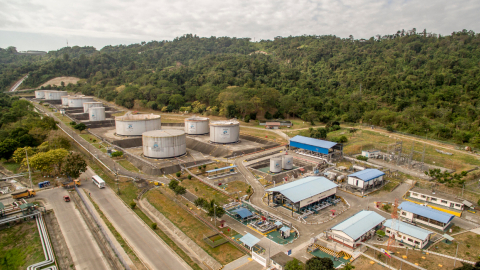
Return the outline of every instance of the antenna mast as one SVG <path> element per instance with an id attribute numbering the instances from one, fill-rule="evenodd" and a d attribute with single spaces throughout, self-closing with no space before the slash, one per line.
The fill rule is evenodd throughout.
<path id="1" fill-rule="evenodd" d="M 398 234 L 398 229 L 397 225 L 398 221 L 398 199 L 395 199 L 391 215 L 392 220 L 391 225 L 391 230 L 396 230 L 394 234 L 393 231 L 391 231 L 391 233 L 388 242 L 387 250 L 389 251 L 393 251 L 395 242 L 395 235 Z"/>

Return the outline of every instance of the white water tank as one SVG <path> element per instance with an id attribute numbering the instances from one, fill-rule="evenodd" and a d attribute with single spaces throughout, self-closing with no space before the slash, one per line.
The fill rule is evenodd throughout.
<path id="1" fill-rule="evenodd" d="M 94 99 L 91 97 L 69 97 L 68 100 L 68 107 L 73 108 L 83 108 L 83 103 L 88 102 L 94 102 Z"/>
<path id="2" fill-rule="evenodd" d="M 215 121 L 210 123 L 210 141 L 214 143 L 235 143 L 239 141 L 239 135 L 240 129 L 239 122 L 235 120 L 228 120 L 226 121 Z"/>
<path id="3" fill-rule="evenodd" d="M 270 172 L 275 173 L 277 173 L 282 171 L 282 158 L 271 158 L 270 161 Z"/>
<path id="4" fill-rule="evenodd" d="M 38 99 L 44 99 L 45 97 L 45 91 L 47 90 L 39 90 L 35 91 L 35 98 Z"/>
<path id="5" fill-rule="evenodd" d="M 89 120 L 92 121 L 99 121 L 104 120 L 106 119 L 105 114 L 105 107 L 91 107 L 88 112 L 89 114 Z"/>
<path id="6" fill-rule="evenodd" d="M 186 139 L 185 132 L 181 130 L 155 130 L 142 133 L 142 139 L 143 153 L 145 157 L 154 158 L 171 158 L 181 156 L 186 154 Z"/>
<path id="7" fill-rule="evenodd" d="M 85 102 L 83 103 L 84 113 L 88 113 L 89 112 L 89 108 L 96 107 L 103 107 L 103 103 L 101 102 Z"/>
<path id="8" fill-rule="evenodd" d="M 123 136 L 139 136 L 148 131 L 159 130 L 161 129 L 161 118 L 159 115 L 149 114 L 139 114 L 133 115 L 128 113 L 127 115 L 115 117 L 116 134 Z"/>
<path id="9" fill-rule="evenodd" d="M 293 168 L 293 156 L 289 155 L 282 155 L 282 168 L 288 170 L 294 169 Z"/>
<path id="10" fill-rule="evenodd" d="M 208 134 L 209 132 L 209 119 L 204 117 L 190 117 L 192 118 L 187 118 L 183 121 L 185 121 L 185 133 L 189 134 L 190 135 L 199 135 Z"/>
<path id="11" fill-rule="evenodd" d="M 60 103 L 64 106 L 68 106 L 68 98 L 72 96 L 65 95 L 67 96 L 63 96 L 62 95 L 61 100 L 62 103 Z"/>
<path id="12" fill-rule="evenodd" d="M 67 95 L 67 91 L 48 90 L 47 90 L 45 92 L 45 99 L 48 100 L 61 100 L 61 97 Z"/>

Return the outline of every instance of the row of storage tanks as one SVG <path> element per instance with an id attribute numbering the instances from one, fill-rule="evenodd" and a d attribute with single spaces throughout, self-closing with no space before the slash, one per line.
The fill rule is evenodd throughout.
<path id="1" fill-rule="evenodd" d="M 234 120 L 210 122 L 208 118 L 198 117 L 194 117 L 185 119 L 185 126 L 184 131 L 180 130 L 161 130 L 161 120 L 159 115 L 147 114 L 131 115 L 131 114 L 115 118 L 116 134 L 122 136 L 142 136 L 143 155 L 152 158 L 170 158 L 180 156 L 186 154 L 186 135 L 204 135 L 210 133 L 210 141 L 214 143 L 235 143 L 239 141 L 239 122 Z"/>
<path id="2" fill-rule="evenodd" d="M 289 155 L 283 155 L 280 157 L 275 157 L 270 159 L 270 172 L 274 173 L 278 173 L 282 171 L 282 169 L 285 170 L 289 170 L 293 169 L 293 156 Z"/>

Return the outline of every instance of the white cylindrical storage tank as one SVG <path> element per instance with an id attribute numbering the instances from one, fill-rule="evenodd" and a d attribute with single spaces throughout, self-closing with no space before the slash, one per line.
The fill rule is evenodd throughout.
<path id="1" fill-rule="evenodd" d="M 45 97 L 45 91 L 47 90 L 39 90 L 35 91 L 35 98 L 38 99 L 44 99 Z"/>
<path id="2" fill-rule="evenodd" d="M 64 106 L 68 106 L 68 98 L 72 96 L 68 96 L 68 95 L 67 96 L 63 96 L 62 95 L 61 100 L 62 103 L 60 103 Z"/>
<path id="3" fill-rule="evenodd" d="M 103 107 L 103 103 L 101 102 L 85 102 L 83 103 L 84 113 L 88 113 L 89 112 L 89 108 L 96 107 Z"/>
<path id="4" fill-rule="evenodd" d="M 155 130 L 142 133 L 142 139 L 143 153 L 145 157 L 154 158 L 171 158 L 179 156 L 186 154 L 186 143 L 185 132 L 181 130 Z"/>
<path id="5" fill-rule="evenodd" d="M 288 170 L 294 169 L 293 168 L 293 156 L 289 155 L 283 155 L 282 158 L 282 168 Z"/>
<path id="6" fill-rule="evenodd" d="M 149 114 L 139 114 L 135 115 L 127 114 L 127 115 L 115 117 L 116 134 L 123 136 L 139 136 L 148 131 L 159 130 L 161 129 L 161 119 L 159 115 Z"/>
<path id="7" fill-rule="evenodd" d="M 275 173 L 281 172 L 282 170 L 282 159 L 280 158 L 271 158 L 270 161 L 270 172 Z"/>
<path id="8" fill-rule="evenodd" d="M 239 135 L 240 129 L 239 122 L 235 120 L 228 120 L 226 121 L 216 121 L 210 123 L 210 141 L 214 143 L 235 143 L 239 141 Z"/>
<path id="9" fill-rule="evenodd" d="M 104 120 L 106 119 L 105 114 L 105 107 L 91 107 L 88 112 L 89 114 L 89 120 L 92 121 L 99 121 Z"/>
<path id="10" fill-rule="evenodd" d="M 94 99 L 91 97 L 69 97 L 68 100 L 68 107 L 73 108 L 83 108 L 83 103 L 88 102 L 94 102 Z"/>
<path id="11" fill-rule="evenodd" d="M 191 135 L 197 135 L 208 134 L 209 132 L 209 119 L 204 117 L 190 117 L 192 118 L 187 118 L 183 121 L 185 121 L 185 133 Z"/>
<path id="12" fill-rule="evenodd" d="M 50 90 L 46 90 L 45 93 L 45 99 L 48 100 L 61 100 L 61 97 L 67 95 L 67 91 L 62 91 Z"/>

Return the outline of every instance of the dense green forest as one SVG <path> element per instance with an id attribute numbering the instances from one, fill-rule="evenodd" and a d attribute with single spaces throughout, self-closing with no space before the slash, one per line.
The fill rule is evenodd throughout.
<path id="1" fill-rule="evenodd" d="M 333 122 L 362 122 L 429 137 L 480 146 L 480 79 L 480 34 L 465 30 L 443 36 L 413 29 L 368 39 L 340 38 L 332 35 L 287 37 L 253 42 L 247 38 L 210 37 L 204 38 L 189 34 L 170 41 L 155 41 L 125 46 L 107 46 L 98 51 L 91 47 L 70 47 L 33 57 L 12 55 L 12 47 L 0 51 L 0 87 L 4 90 L 23 75 L 30 74 L 23 87 L 36 87 L 55 76 L 75 76 L 85 79 L 74 85 L 68 85 L 61 88 L 103 98 L 129 108 L 140 106 L 163 111 L 187 110 L 201 113 L 246 119 L 299 116 L 306 121 Z"/>

